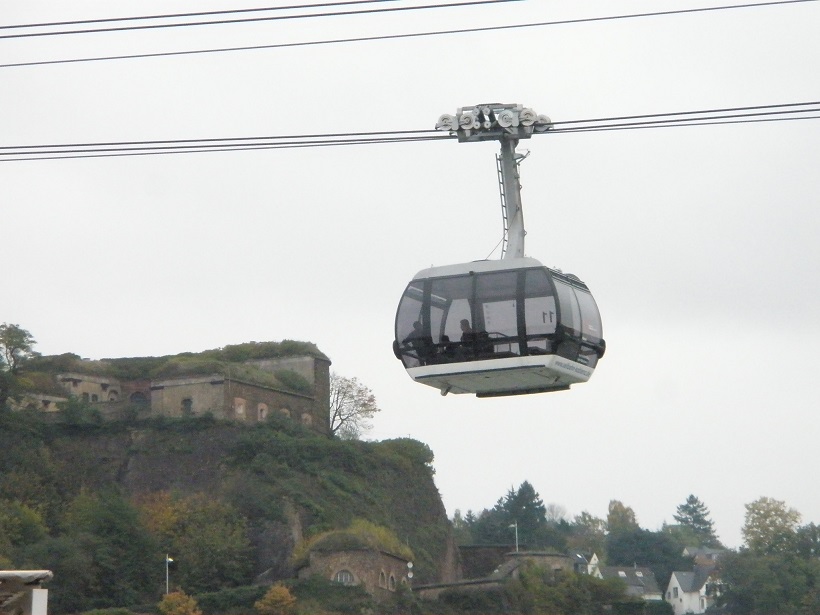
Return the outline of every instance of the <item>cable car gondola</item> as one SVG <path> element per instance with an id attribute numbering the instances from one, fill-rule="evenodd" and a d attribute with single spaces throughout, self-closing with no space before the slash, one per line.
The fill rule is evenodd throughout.
<path id="1" fill-rule="evenodd" d="M 525 394 L 565 390 L 574 384 L 588 381 L 605 349 L 599 310 L 588 288 L 578 277 L 544 266 L 539 260 L 523 256 L 524 234 L 517 169 L 519 159 L 514 152 L 518 139 L 527 137 L 540 126 L 549 126 L 549 120 L 519 106 L 505 105 L 486 105 L 461 109 L 457 118 L 442 116 L 438 125 L 457 133 L 460 141 L 499 139 L 503 145 L 498 161 L 505 226 L 504 258 L 428 268 L 417 273 L 408 285 L 399 304 L 395 324 L 394 352 L 414 381 L 440 389 L 440 393 L 470 393 L 483 397 Z"/>

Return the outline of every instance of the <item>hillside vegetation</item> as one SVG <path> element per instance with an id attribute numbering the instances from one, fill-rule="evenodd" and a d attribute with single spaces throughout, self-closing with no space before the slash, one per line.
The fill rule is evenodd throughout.
<path id="1" fill-rule="evenodd" d="M 410 438 L 378 442 L 345 441 L 318 436 L 283 418 L 253 427 L 222 423 L 208 418 L 101 423 L 90 419 L 82 412 L 64 413 L 62 423 L 46 422 L 39 413 L 26 411 L 0 414 L 0 566 L 54 570 L 49 610 L 59 614 L 99 608 L 157 603 L 165 588 L 165 556 L 171 555 L 170 584 L 194 595 L 246 587 L 262 572 L 269 581 L 293 577 L 295 549 L 301 555 L 312 543 L 374 546 L 412 557 L 418 582 L 439 581 L 451 541 L 447 516 L 433 481 L 432 453 L 427 446 Z"/>
<path id="2" fill-rule="evenodd" d="M 244 363 L 251 360 L 310 356 L 324 359 L 328 359 L 313 343 L 288 340 L 280 342 L 251 342 L 227 346 L 197 353 L 184 353 L 159 357 L 138 357 L 105 359 L 94 361 L 81 359 L 78 355 L 70 353 L 55 356 L 33 357 L 26 364 L 26 374 L 23 382 L 24 390 L 65 396 L 65 390 L 56 382 L 55 375 L 67 372 L 126 380 L 152 380 L 201 375 L 220 374 L 261 384 L 302 393 L 311 393 L 312 385 L 300 375 L 290 370 L 282 370 L 272 373 Z"/>

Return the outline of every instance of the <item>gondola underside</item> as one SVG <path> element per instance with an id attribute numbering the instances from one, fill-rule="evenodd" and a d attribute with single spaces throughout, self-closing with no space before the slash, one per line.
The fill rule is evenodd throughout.
<path id="1" fill-rule="evenodd" d="M 415 381 L 439 389 L 442 395 L 451 394 L 474 394 L 478 397 L 490 397 L 567 390 L 571 384 L 586 382 L 591 376 L 595 369 L 556 355 L 538 355 L 531 356 L 491 359 L 479 361 L 437 364 L 407 368 L 407 372 Z"/>

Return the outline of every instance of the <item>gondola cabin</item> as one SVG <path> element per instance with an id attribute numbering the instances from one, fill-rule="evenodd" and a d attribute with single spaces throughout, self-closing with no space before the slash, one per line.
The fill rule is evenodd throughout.
<path id="1" fill-rule="evenodd" d="M 431 268 L 420 271 L 408 285 L 400 301 L 395 322 L 394 352 L 413 380 L 439 389 L 441 393 L 474 394 L 479 397 L 501 396 L 566 390 L 573 384 L 588 381 L 605 349 L 600 315 L 596 304 L 586 285 L 577 278 L 546 267 L 533 258 L 522 257 L 491 261 L 482 261 Z"/>

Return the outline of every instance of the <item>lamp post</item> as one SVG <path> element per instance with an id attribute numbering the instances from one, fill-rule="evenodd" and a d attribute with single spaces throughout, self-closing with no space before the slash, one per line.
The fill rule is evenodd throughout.
<path id="1" fill-rule="evenodd" d="M 519 553 L 519 546 L 518 529 L 518 525 L 516 520 L 515 522 L 508 527 L 516 529 L 515 530 L 515 551 Z"/>
<path id="2" fill-rule="evenodd" d="M 169 564 L 174 560 L 166 553 L 165 564 L 165 569 L 166 591 L 166 596 L 169 592 Z"/>

